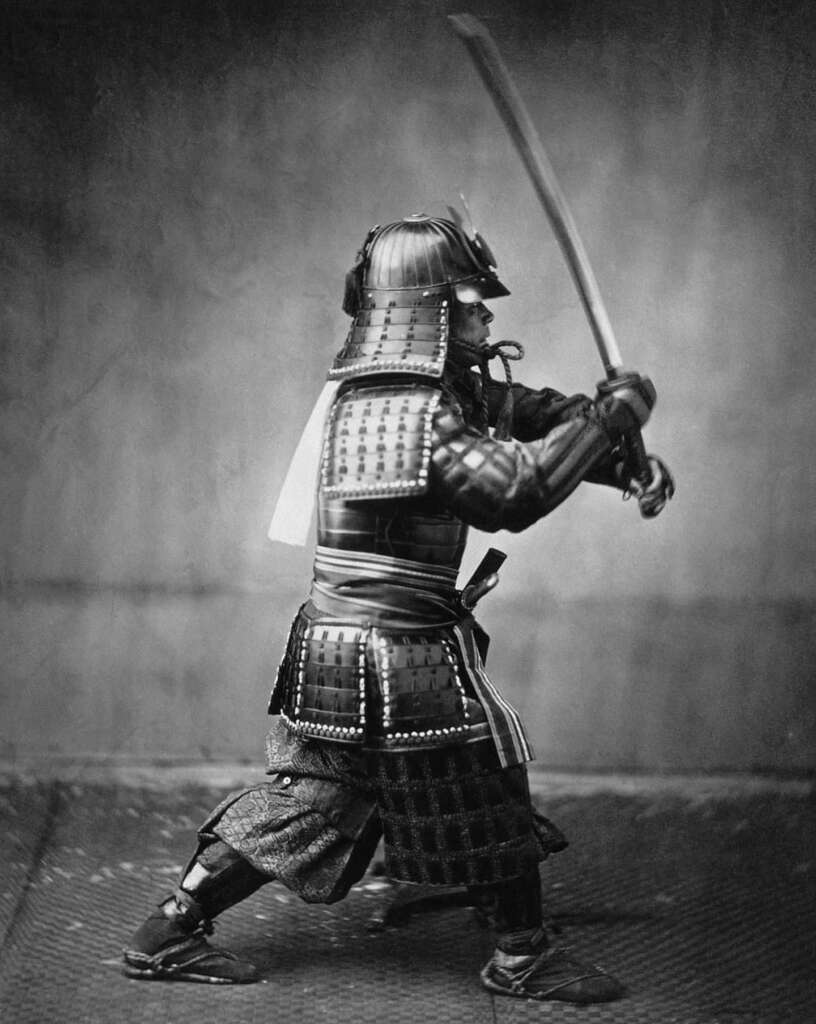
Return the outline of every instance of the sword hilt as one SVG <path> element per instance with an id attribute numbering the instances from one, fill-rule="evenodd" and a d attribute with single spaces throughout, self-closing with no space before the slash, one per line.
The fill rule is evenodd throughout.
<path id="1" fill-rule="evenodd" d="M 622 444 L 625 466 L 629 473 L 632 480 L 636 481 L 641 490 L 646 490 L 653 480 L 653 474 L 643 440 L 640 428 L 635 427 L 626 432 L 622 439 Z M 611 391 L 626 384 L 629 375 L 618 367 L 608 369 L 606 381 L 599 385 L 599 389 L 605 392 L 607 388 Z M 658 514 L 658 510 L 652 509 L 651 505 L 646 499 L 639 502 L 641 514 L 646 518 L 651 518 Z"/>
<path id="2" fill-rule="evenodd" d="M 636 429 L 624 435 L 623 443 L 625 463 L 633 479 L 645 490 L 651 483 L 653 479 L 653 473 L 648 458 L 640 429 Z M 653 508 L 647 499 L 641 499 L 639 503 L 641 514 L 646 518 L 652 518 L 658 514 L 659 509 Z"/>

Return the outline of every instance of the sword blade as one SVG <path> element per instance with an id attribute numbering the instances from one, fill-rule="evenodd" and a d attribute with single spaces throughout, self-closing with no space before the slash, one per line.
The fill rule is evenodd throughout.
<path id="1" fill-rule="evenodd" d="M 449 20 L 470 53 L 486 87 L 517 149 L 561 247 L 584 309 L 607 376 L 611 380 L 619 376 L 623 362 L 606 308 L 579 233 L 542 142 L 494 41 L 483 23 L 470 14 L 449 15 Z"/>

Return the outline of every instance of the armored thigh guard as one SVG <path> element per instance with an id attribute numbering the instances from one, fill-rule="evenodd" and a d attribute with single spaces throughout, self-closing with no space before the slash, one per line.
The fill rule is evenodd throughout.
<path id="1" fill-rule="evenodd" d="M 542 830 L 531 807 L 525 766 L 502 769 L 490 740 L 479 740 L 461 746 L 403 752 L 380 751 L 370 755 L 380 817 L 384 831 L 387 872 L 394 878 L 413 883 L 476 886 L 491 885 L 535 872 L 540 861 L 565 845 L 557 830 Z"/>

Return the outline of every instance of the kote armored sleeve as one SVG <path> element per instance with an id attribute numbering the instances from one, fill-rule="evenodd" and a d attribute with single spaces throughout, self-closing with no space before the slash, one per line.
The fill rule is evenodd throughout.
<path id="1" fill-rule="evenodd" d="M 518 533 L 555 509 L 611 450 L 610 440 L 598 423 L 590 416 L 578 416 L 558 425 L 542 439 L 524 443 L 518 441 L 500 442 L 469 426 L 456 408 L 448 405 L 440 408 L 434 419 L 430 480 L 431 492 L 457 516 L 470 525 L 489 532 L 505 529 Z"/>
<path id="2" fill-rule="evenodd" d="M 567 396 L 552 388 L 533 389 L 515 382 L 512 386 L 514 412 L 512 430 L 513 437 L 520 441 L 527 442 L 543 438 L 556 426 L 579 417 L 592 417 L 593 402 L 588 396 L 580 393 Z M 599 460 L 584 477 L 586 482 L 605 485 L 624 490 L 629 482 L 623 467 L 623 453 L 616 448 L 610 450 L 605 457 Z M 503 401 L 505 384 L 491 380 L 488 384 L 488 404 L 491 426 L 494 422 Z"/>
<path id="3" fill-rule="evenodd" d="M 552 388 L 533 389 L 515 381 L 512 385 L 513 405 L 512 436 L 520 441 L 527 442 L 544 437 L 553 427 L 581 415 L 586 415 L 593 403 L 588 396 L 581 394 L 567 396 Z M 494 426 L 504 399 L 506 386 L 503 382 L 492 380 L 487 381 L 489 424 Z"/>

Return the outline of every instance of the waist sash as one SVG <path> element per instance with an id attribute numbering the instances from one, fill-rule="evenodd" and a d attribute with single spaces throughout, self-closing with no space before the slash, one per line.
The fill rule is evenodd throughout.
<path id="1" fill-rule="evenodd" d="M 360 616 L 372 623 L 400 627 L 453 625 L 462 616 L 456 585 L 457 569 L 378 554 L 317 546 L 314 564 L 314 578 L 311 597 L 318 607 L 331 614 Z"/>

